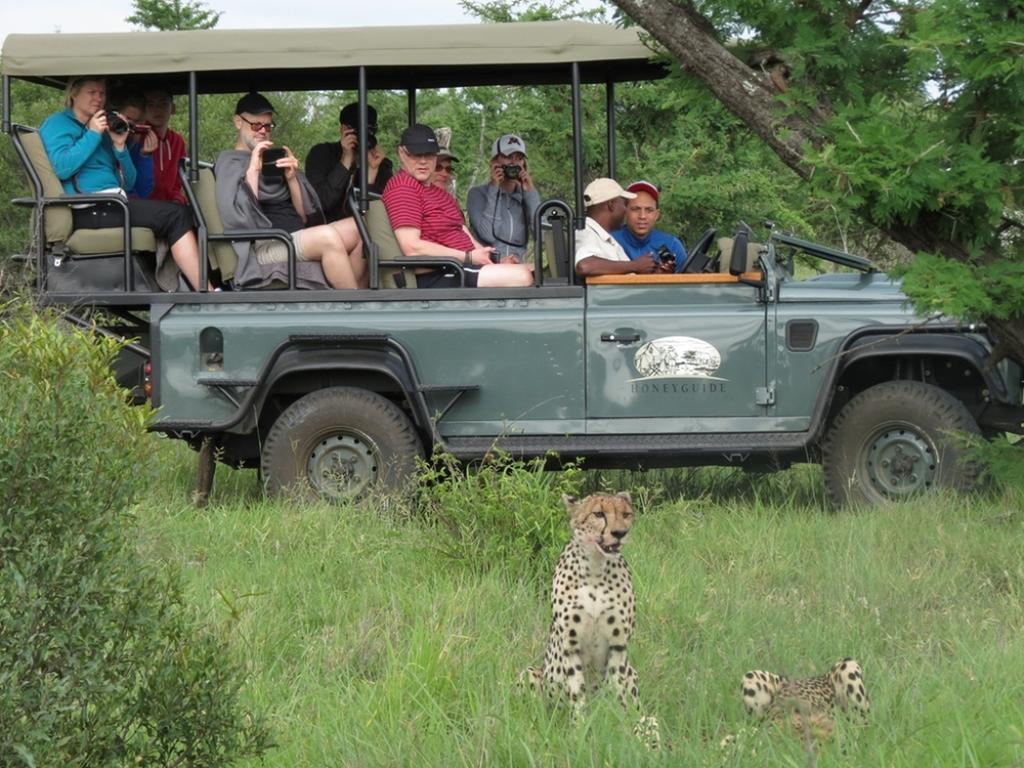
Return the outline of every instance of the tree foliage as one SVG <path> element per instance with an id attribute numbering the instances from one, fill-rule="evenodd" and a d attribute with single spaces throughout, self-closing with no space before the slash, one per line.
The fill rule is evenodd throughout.
<path id="1" fill-rule="evenodd" d="M 990 280 L 993 274 L 1012 281 L 1024 252 L 1024 217 L 1021 207 L 1024 167 L 1024 3 L 987 3 L 974 0 L 803 0 L 765 4 L 746 0 L 613 0 L 628 17 L 640 25 L 766 143 L 793 170 L 808 181 L 809 196 L 826 201 L 844 218 L 859 217 L 916 253 L 927 253 L 965 266 L 943 268 L 933 259 L 916 259 L 909 269 L 906 288 L 918 305 L 986 321 L 1001 339 L 1001 350 L 1024 362 L 1024 321 L 1008 283 Z"/>
<path id="2" fill-rule="evenodd" d="M 110 373 L 117 343 L 63 327 L 54 314 L 11 305 L 0 308 L 0 489 L 0 764 L 7 766 L 95 766 L 118 765 L 192 766 L 229 765 L 241 756 L 261 754 L 268 746 L 268 732 L 238 702 L 245 673 L 229 660 L 225 642 L 197 624 L 185 602 L 178 576 L 141 562 L 132 545 L 131 505 L 146 479 L 154 442 L 145 430 L 152 411 L 129 405 Z"/>
<path id="3" fill-rule="evenodd" d="M 222 13 L 208 8 L 205 3 L 186 0 L 133 0 L 134 11 L 125 21 L 136 26 L 149 30 L 161 30 L 166 31 L 200 29 L 210 29 L 216 26 Z"/>

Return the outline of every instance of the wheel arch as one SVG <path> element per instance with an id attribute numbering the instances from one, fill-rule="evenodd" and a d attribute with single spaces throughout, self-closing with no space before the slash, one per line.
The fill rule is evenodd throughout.
<path id="1" fill-rule="evenodd" d="M 278 397 L 293 401 L 313 391 L 333 386 L 356 386 L 376 393 L 404 406 L 428 451 L 437 437 L 412 361 L 404 347 L 389 337 L 367 339 L 358 337 L 346 343 L 300 339 L 281 353 L 262 381 L 253 403 L 253 410 L 259 423 L 263 422 L 268 406 Z"/>
<path id="2" fill-rule="evenodd" d="M 1006 384 L 994 367 L 986 365 L 989 350 L 980 340 L 956 332 L 916 331 L 908 327 L 888 327 L 863 329 L 848 336 L 840 347 L 827 386 L 823 387 L 818 405 L 815 434 L 821 436 L 842 407 L 860 392 L 883 381 L 900 380 L 915 380 L 933 384 L 961 400 L 979 423 L 984 422 L 984 414 L 991 402 L 1007 403 L 1010 397 Z"/>

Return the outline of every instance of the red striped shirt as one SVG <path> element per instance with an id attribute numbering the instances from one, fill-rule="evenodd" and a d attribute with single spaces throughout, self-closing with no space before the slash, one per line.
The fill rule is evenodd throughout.
<path id="1" fill-rule="evenodd" d="M 421 183 L 404 169 L 390 179 L 385 188 L 382 197 L 393 228 L 412 227 L 419 230 L 421 239 L 461 251 L 473 250 L 474 244 L 463 228 L 463 217 L 457 202 L 451 194 L 435 186 Z"/>

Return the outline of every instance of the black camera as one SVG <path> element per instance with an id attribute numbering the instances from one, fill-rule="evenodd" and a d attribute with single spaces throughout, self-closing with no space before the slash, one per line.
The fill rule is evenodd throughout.
<path id="1" fill-rule="evenodd" d="M 505 178 L 510 179 L 518 179 L 522 170 L 522 166 L 518 164 L 509 164 L 507 165 L 503 165 L 502 168 Z"/>
<path id="2" fill-rule="evenodd" d="M 118 134 L 128 132 L 130 128 L 128 121 L 122 117 L 119 113 L 111 111 L 106 114 L 107 120 L 107 124 L 109 132 Z"/>
<path id="3" fill-rule="evenodd" d="M 663 244 L 655 251 L 655 256 L 659 264 L 663 264 L 670 265 L 674 270 L 676 258 L 675 254 L 667 247 L 669 246 Z"/>
<path id="4" fill-rule="evenodd" d="M 371 132 L 367 134 L 367 150 L 372 150 L 377 146 L 378 142 L 376 135 Z"/>

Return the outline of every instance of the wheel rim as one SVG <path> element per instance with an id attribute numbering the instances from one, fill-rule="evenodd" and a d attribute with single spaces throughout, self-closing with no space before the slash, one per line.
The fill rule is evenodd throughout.
<path id="1" fill-rule="evenodd" d="M 307 476 L 312 486 L 322 495 L 331 499 L 347 499 L 360 495 L 378 480 L 380 463 L 376 446 L 364 435 L 352 431 L 327 436 L 314 445 L 307 463 Z"/>
<path id="2" fill-rule="evenodd" d="M 938 456 L 934 445 L 928 437 L 907 424 L 889 424 L 875 431 L 865 444 L 862 453 L 862 469 L 872 488 L 883 497 L 901 499 L 924 491 L 933 486 L 938 470 Z"/>

